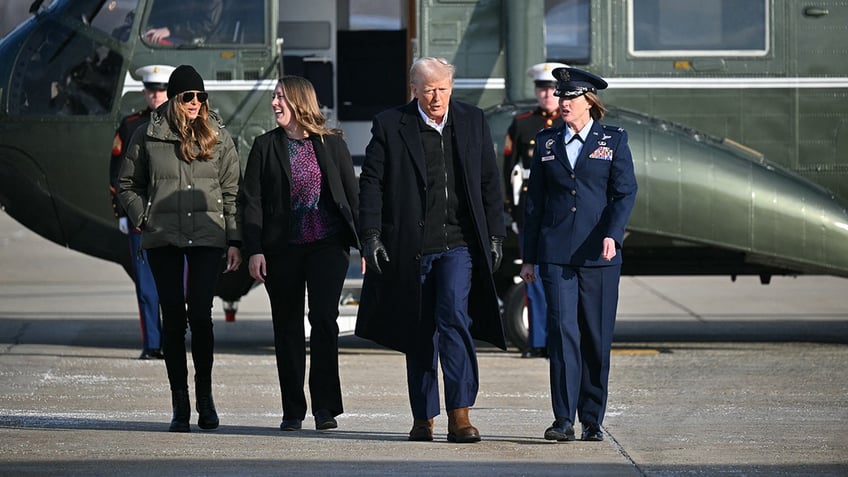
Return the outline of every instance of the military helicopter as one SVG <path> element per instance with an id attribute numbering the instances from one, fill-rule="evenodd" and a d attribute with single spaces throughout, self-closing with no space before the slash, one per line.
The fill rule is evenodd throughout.
<path id="1" fill-rule="evenodd" d="M 848 126 L 848 63 L 843 55 L 841 29 L 848 21 L 848 8 L 840 0 L 823 0 L 809 6 L 786 0 L 543 0 L 515 1 L 223 0 L 172 2 L 161 0 L 37 0 L 30 5 L 31 16 L 0 41 L 0 202 L 16 220 L 48 239 L 81 252 L 125 265 L 124 239 L 116 229 L 109 204 L 106 155 L 119 118 L 143 106 L 136 68 L 152 64 L 191 64 L 204 76 L 212 105 L 225 119 L 244 163 L 254 137 L 276 126 L 269 111 L 270 93 L 280 72 L 305 76 L 314 83 L 327 118 L 343 129 L 354 158 L 361 158 L 369 138 L 370 120 L 377 111 L 409 101 L 407 68 L 415 56 L 443 56 L 457 66 L 453 97 L 486 107 L 497 150 L 513 115 L 532 107 L 532 82 L 525 73 L 530 64 L 558 60 L 602 75 L 611 85 L 601 96 L 611 110 L 605 122 L 625 128 L 629 133 L 640 187 L 624 250 L 624 275 L 758 275 L 764 284 L 774 275 L 828 274 L 848 277 Z M 520 348 L 527 339 L 522 287 L 517 281 L 518 241 L 509 236 L 507 265 L 496 275 L 509 339 Z M 209 29 L 155 43 L 145 33 L 167 19 L 205 19 Z M 218 290 L 230 315 L 254 283 L 244 273 L 223 279 Z M 163 18 L 159 9 L 172 8 Z"/>

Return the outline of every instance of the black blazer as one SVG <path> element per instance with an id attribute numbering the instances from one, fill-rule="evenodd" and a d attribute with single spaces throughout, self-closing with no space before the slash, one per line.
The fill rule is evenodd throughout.
<path id="1" fill-rule="evenodd" d="M 291 170 L 288 154 L 288 140 L 282 128 L 279 127 L 256 138 L 250 151 L 239 195 L 239 214 L 242 223 L 244 252 L 247 257 L 257 254 L 279 254 L 288 246 L 289 235 Z M 358 235 L 358 185 L 349 151 L 341 135 L 314 136 L 310 138 L 317 157 L 319 166 L 332 198 L 346 224 L 344 239 L 349 246 L 359 248 Z"/>

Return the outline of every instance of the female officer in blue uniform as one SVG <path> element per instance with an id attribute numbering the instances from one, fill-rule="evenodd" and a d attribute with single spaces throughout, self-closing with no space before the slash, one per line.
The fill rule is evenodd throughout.
<path id="1" fill-rule="evenodd" d="M 568 441 L 575 439 L 574 425 L 576 416 L 582 422 L 582 440 L 603 441 L 602 425 L 607 402 L 610 355 L 616 313 L 621 265 L 621 249 L 628 220 L 634 204 L 637 188 L 633 164 L 626 131 L 621 128 L 599 124 L 606 110 L 596 93 L 608 85 L 602 78 L 579 69 L 566 67 L 553 70 L 564 126 L 537 133 L 525 208 L 526 219 L 521 278 L 527 282 L 536 281 L 534 265 L 538 265 L 548 307 L 547 324 L 552 404 L 555 420 L 543 435 L 547 440 Z"/>
<path id="2" fill-rule="evenodd" d="M 534 81 L 534 94 L 537 100 L 537 107 L 533 110 L 516 115 L 508 129 L 504 142 L 504 175 L 506 182 L 507 207 L 513 220 L 513 229 L 518 235 L 520 245 L 524 239 L 524 211 L 525 199 L 535 145 L 535 134 L 545 128 L 558 127 L 563 124 L 559 109 L 558 98 L 553 95 L 558 81 L 551 75 L 554 69 L 568 66 L 562 63 L 545 62 L 534 65 L 528 69 L 527 73 Z M 525 285 L 525 293 L 528 315 L 528 348 L 521 354 L 522 358 L 547 357 L 546 309 L 542 287 L 540 282 Z"/>

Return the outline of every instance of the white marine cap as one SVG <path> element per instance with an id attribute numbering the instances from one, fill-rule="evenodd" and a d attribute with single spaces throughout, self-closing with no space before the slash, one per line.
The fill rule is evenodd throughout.
<path id="1" fill-rule="evenodd" d="M 167 65 L 151 65 L 138 68 L 135 72 L 136 76 L 140 77 L 146 89 L 161 91 L 167 90 L 169 78 L 175 68 Z"/>
<path id="2" fill-rule="evenodd" d="M 557 79 L 553 76 L 552 71 L 557 68 L 566 68 L 568 65 L 556 62 L 546 62 L 533 65 L 527 71 L 527 75 L 534 80 L 535 86 L 546 87 L 556 87 Z"/>

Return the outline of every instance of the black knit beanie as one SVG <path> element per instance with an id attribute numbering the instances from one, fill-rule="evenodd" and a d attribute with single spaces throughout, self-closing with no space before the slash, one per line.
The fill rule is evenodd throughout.
<path id="1" fill-rule="evenodd" d="M 167 96 L 169 100 L 180 93 L 187 91 L 205 91 L 203 80 L 196 70 L 191 65 L 180 65 L 171 73 L 168 83 Z"/>

